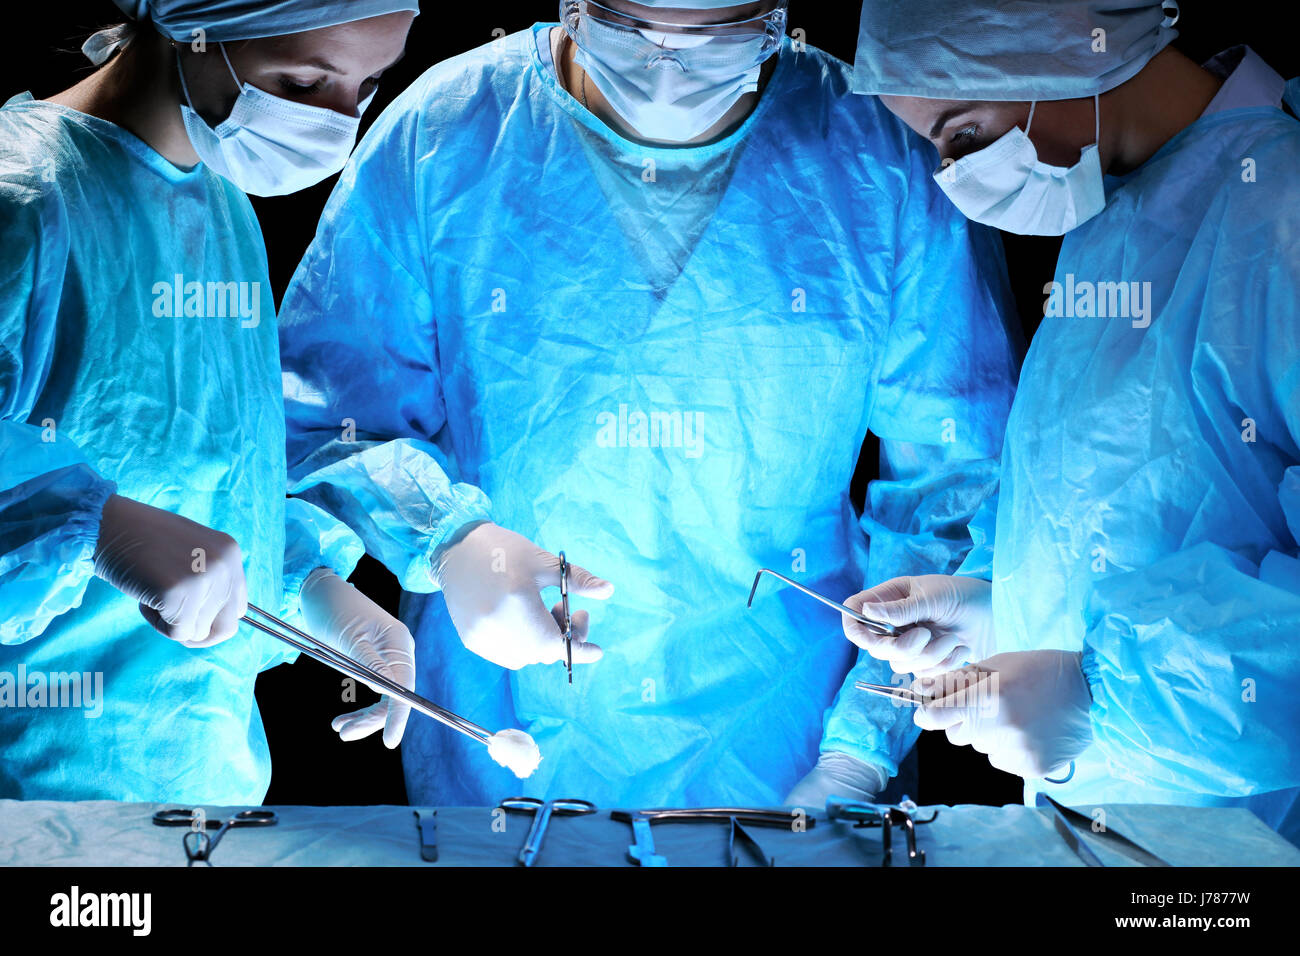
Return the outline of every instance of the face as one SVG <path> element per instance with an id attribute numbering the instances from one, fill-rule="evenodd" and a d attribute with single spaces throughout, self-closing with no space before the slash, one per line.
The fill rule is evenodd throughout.
<path id="1" fill-rule="evenodd" d="M 1030 107 L 1028 102 L 962 101 L 898 96 L 880 96 L 881 102 L 912 129 L 935 145 L 943 162 L 954 161 L 990 145 L 1016 126 L 1025 129 L 1028 124 Z M 1082 148 L 1094 142 L 1095 124 L 1093 99 L 1084 99 L 1038 102 L 1029 134 L 1041 161 L 1051 165 L 1068 167 L 1078 162 Z"/>
<path id="2" fill-rule="evenodd" d="M 376 89 L 383 73 L 401 58 L 414 13 L 400 12 L 344 24 L 282 36 L 226 43 L 226 53 L 239 80 L 279 98 L 332 110 L 350 117 L 358 116 L 358 105 Z M 239 92 L 217 44 L 210 44 L 204 53 L 196 53 L 187 44 L 177 43 L 195 110 L 214 127 L 228 116 Z"/>

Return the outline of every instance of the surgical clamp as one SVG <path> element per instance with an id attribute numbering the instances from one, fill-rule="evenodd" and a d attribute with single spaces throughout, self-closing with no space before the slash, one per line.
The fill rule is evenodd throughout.
<path id="1" fill-rule="evenodd" d="M 884 806 L 841 800 L 833 797 L 827 801 L 826 810 L 829 819 L 850 821 L 855 829 L 882 827 L 882 867 L 892 866 L 892 827 L 899 824 L 905 829 L 909 865 L 916 867 L 925 867 L 925 852 L 917 847 L 916 826 L 932 823 L 940 813 L 936 809 L 929 818 L 919 819 L 913 817 L 912 812 L 918 808 L 907 796 L 898 806 Z"/>
<path id="2" fill-rule="evenodd" d="M 770 574 L 805 594 L 839 611 L 843 614 L 863 624 L 879 636 L 894 637 L 898 634 L 896 629 L 888 623 L 870 618 L 803 585 L 779 573 L 767 568 L 760 568 L 756 574 L 749 596 L 747 607 L 751 607 L 761 575 L 765 573 Z"/>
<path id="3" fill-rule="evenodd" d="M 278 821 L 277 813 L 270 810 L 243 810 L 224 821 L 209 820 L 201 808 L 193 809 L 165 809 L 154 812 L 152 820 L 154 825 L 168 827 L 186 827 L 190 829 L 183 837 L 183 845 L 187 858 L 187 866 L 192 866 L 197 862 L 211 866 L 210 858 L 220 841 L 231 828 L 274 826 Z M 215 829 L 216 833 L 210 837 L 207 833 L 208 829 Z"/>
<path id="4" fill-rule="evenodd" d="M 597 808 L 591 801 L 569 798 L 543 801 L 535 798 L 513 797 L 503 801 L 498 805 L 498 809 L 533 813 L 533 821 L 524 844 L 517 857 L 517 864 L 531 868 L 537 860 L 551 816 L 585 815 L 595 813 Z"/>

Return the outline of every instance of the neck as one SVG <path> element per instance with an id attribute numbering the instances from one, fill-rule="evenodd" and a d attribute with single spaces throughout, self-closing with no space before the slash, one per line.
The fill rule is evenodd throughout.
<path id="1" fill-rule="evenodd" d="M 132 133 L 169 161 L 180 167 L 191 167 L 200 162 L 185 131 L 179 106 L 182 98 L 177 72 L 176 53 L 168 40 L 150 30 L 136 36 L 127 47 L 117 53 L 109 62 L 78 84 L 54 96 L 49 100 L 112 123 Z"/>
<path id="2" fill-rule="evenodd" d="M 1137 76 L 1101 97 L 1102 107 L 1103 165 L 1107 173 L 1121 175 L 1140 167 L 1167 142 L 1198 119 L 1222 86 L 1222 81 L 1171 47 L 1167 48 L 1150 61 Z"/>

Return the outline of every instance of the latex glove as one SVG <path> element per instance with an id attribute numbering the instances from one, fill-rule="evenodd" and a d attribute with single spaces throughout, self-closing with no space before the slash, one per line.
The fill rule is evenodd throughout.
<path id="1" fill-rule="evenodd" d="M 247 590 L 240 548 L 232 537 L 173 513 L 114 494 L 105 502 L 94 557 L 94 574 L 139 603 L 142 615 L 159 633 L 188 647 L 209 647 L 232 637 L 247 609 Z"/>
<path id="2" fill-rule="evenodd" d="M 559 559 L 522 536 L 485 521 L 435 557 L 434 578 L 442 589 L 450 615 L 465 648 L 494 663 L 513 670 L 532 664 L 547 664 L 565 660 L 565 646 L 562 634 L 562 604 L 557 602 L 549 613 L 538 592 L 544 587 L 560 585 Z M 585 610 L 570 614 L 573 628 L 572 658 L 575 665 L 595 662 L 603 656 L 599 646 L 587 642 L 589 615 Z M 613 585 L 576 565 L 569 564 L 569 595 L 605 599 L 613 594 Z"/>
<path id="3" fill-rule="evenodd" d="M 894 638 L 877 635 L 865 625 L 842 614 L 844 632 L 848 639 L 877 659 L 888 661 L 895 673 L 931 676 L 946 672 L 966 661 L 979 662 L 995 652 L 990 583 L 976 578 L 946 575 L 899 576 L 844 601 L 846 606 L 893 625 L 900 633 Z"/>
<path id="4" fill-rule="evenodd" d="M 410 690 L 415 688 L 414 642 L 408 628 L 328 568 L 317 568 L 305 580 L 300 593 L 300 608 L 309 633 L 338 651 Z M 402 701 L 384 695 L 380 701 L 366 708 L 336 717 L 331 726 L 345 742 L 364 738 L 382 727 L 384 744 L 391 749 L 400 745 L 411 707 Z"/>
<path id="5" fill-rule="evenodd" d="M 820 754 L 817 764 L 790 792 L 785 799 L 784 806 L 825 807 L 828 797 L 835 796 L 857 801 L 871 802 L 876 794 L 884 788 L 888 776 L 879 768 L 839 752 L 827 751 Z"/>
<path id="6" fill-rule="evenodd" d="M 968 745 L 987 755 L 992 766 L 1029 779 L 1058 775 L 1091 743 L 1091 695 L 1080 665 L 1081 653 L 1058 650 L 1036 650 L 998 654 L 984 661 L 931 679 L 917 679 L 911 688 L 933 698 L 930 703 L 915 709 L 914 722 L 923 729 L 944 730 L 951 743 L 960 746 Z"/>

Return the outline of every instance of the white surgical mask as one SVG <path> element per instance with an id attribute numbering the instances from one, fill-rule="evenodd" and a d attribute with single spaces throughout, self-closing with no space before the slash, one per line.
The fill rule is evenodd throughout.
<path id="1" fill-rule="evenodd" d="M 360 118 L 344 116 L 334 110 L 297 103 L 265 92 L 237 78 L 222 43 L 221 52 L 240 91 L 229 117 L 214 129 L 194 110 L 177 53 L 185 102 L 180 106 L 187 134 L 196 153 L 207 166 L 245 192 L 257 196 L 285 195 L 311 186 L 342 170 L 355 144 Z M 373 91 L 358 107 L 361 114 L 375 96 Z"/>
<path id="2" fill-rule="evenodd" d="M 1028 132 L 1033 116 L 1033 103 L 1025 132 L 1016 127 L 985 148 L 960 159 L 934 174 L 937 184 L 967 218 L 1019 235 L 1061 236 L 1099 213 L 1105 206 L 1103 176 L 1098 152 L 1099 128 L 1099 100 L 1096 96 L 1097 126 L 1094 143 L 1084 148 L 1076 165 L 1066 168 L 1040 162 Z"/>
<path id="3" fill-rule="evenodd" d="M 633 30 L 612 26 L 590 16 L 582 16 L 575 29 L 576 60 L 621 117 L 644 138 L 674 142 L 689 142 L 716 125 L 743 95 L 757 91 L 762 62 L 777 48 L 770 38 L 762 32 L 743 37 L 672 36 L 647 30 Z"/>

